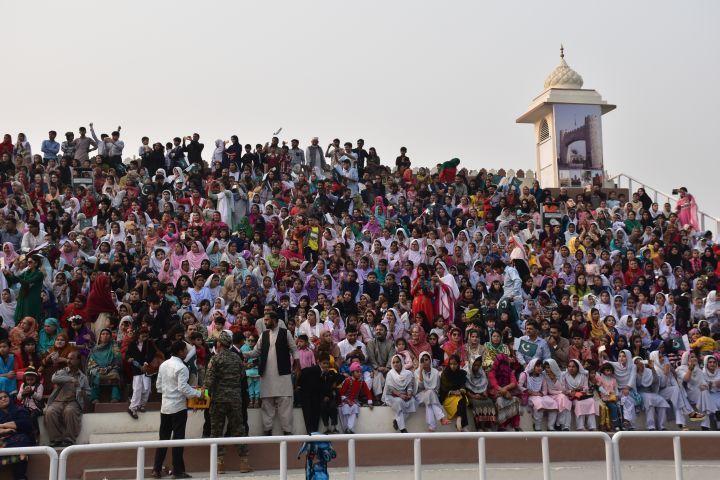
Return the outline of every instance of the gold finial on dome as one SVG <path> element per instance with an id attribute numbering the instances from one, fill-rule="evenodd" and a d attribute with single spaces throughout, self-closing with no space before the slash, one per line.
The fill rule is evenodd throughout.
<path id="1" fill-rule="evenodd" d="M 550 88 L 569 89 L 580 89 L 583 85 L 583 79 L 579 74 L 569 67 L 564 59 L 564 47 L 561 43 L 560 50 L 560 63 L 550 75 L 546 78 L 544 85 L 546 89 Z"/>

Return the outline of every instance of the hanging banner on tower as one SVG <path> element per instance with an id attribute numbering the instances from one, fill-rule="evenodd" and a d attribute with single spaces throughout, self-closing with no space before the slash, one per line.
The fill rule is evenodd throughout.
<path id="1" fill-rule="evenodd" d="M 563 104 L 554 104 L 554 114 L 555 137 L 557 142 L 557 162 L 559 178 L 559 187 L 583 187 L 591 185 L 597 185 L 602 186 L 604 173 L 603 162 L 601 119 L 601 109 L 599 105 Z"/>

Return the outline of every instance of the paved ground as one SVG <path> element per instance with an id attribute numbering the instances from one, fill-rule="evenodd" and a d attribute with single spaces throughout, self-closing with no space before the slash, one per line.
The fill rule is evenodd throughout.
<path id="1" fill-rule="evenodd" d="M 606 480 L 605 464 L 601 462 L 588 462 L 584 463 L 553 463 L 551 467 L 551 479 L 556 480 Z M 673 462 L 634 462 L 623 464 L 623 480 L 671 480 L 675 479 Z M 512 466 L 490 464 L 487 469 L 488 480 L 529 480 L 542 479 L 542 464 L 519 464 Z M 422 472 L 422 480 L 478 480 L 478 471 L 474 465 L 427 465 Z M 404 467 L 387 467 L 357 468 L 356 480 L 410 480 L 414 479 L 412 466 Z M 684 464 L 684 480 L 705 480 L 716 477 L 720 462 Z M 218 477 L 223 480 L 276 480 L 278 476 L 277 472 L 263 471 L 245 475 L 235 475 L 231 472 Z M 346 469 L 330 469 L 330 480 L 348 480 L 348 473 Z M 304 480 L 304 472 L 297 470 L 290 470 L 288 480 Z M 200 479 L 207 478 L 207 474 L 194 474 L 193 478 Z"/>

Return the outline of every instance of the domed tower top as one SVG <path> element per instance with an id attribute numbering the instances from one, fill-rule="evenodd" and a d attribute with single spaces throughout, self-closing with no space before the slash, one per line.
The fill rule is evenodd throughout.
<path id="1" fill-rule="evenodd" d="M 564 89 L 581 89 L 583 85 L 583 79 L 578 73 L 568 66 L 564 58 L 564 48 L 561 44 L 560 51 L 560 63 L 547 78 L 544 83 L 545 89 L 553 88 Z"/>

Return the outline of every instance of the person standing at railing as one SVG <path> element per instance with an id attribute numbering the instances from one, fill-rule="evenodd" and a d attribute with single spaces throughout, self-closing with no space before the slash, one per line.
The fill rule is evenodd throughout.
<path id="1" fill-rule="evenodd" d="M 159 440 L 172 440 L 184 439 L 187 420 L 187 398 L 198 398 L 203 395 L 201 391 L 195 389 L 188 384 L 189 371 L 183 360 L 187 354 L 187 346 L 184 341 L 180 340 L 173 343 L 170 350 L 171 358 L 162 363 L 159 369 L 156 384 L 157 392 L 162 395 Z M 172 452 L 173 478 L 192 478 L 185 471 L 185 466 L 183 456 L 184 447 L 174 447 Z M 167 448 L 160 448 L 156 450 L 152 474 L 153 478 L 162 478 L 163 463 L 167 452 Z"/>
<path id="2" fill-rule="evenodd" d="M 693 231 L 698 232 L 700 229 L 698 218 L 698 213 L 697 204 L 693 195 L 689 194 L 686 187 L 682 187 L 672 192 L 674 194 L 679 193 L 680 197 L 677 202 L 676 206 L 676 210 L 678 214 L 678 219 L 681 227 L 684 228 L 687 224 L 691 227 Z"/>
<path id="3" fill-rule="evenodd" d="M 211 400 L 209 412 L 211 427 L 211 437 L 220 438 L 224 436 L 237 437 L 247 436 L 243 415 L 242 380 L 244 376 L 242 358 L 231 351 L 232 343 L 232 338 L 227 332 L 223 332 L 219 335 L 215 348 L 215 353 L 208 365 L 205 380 L 205 387 L 209 393 Z M 240 460 L 240 473 L 252 472 L 249 462 L 247 445 L 237 443 L 236 447 Z M 219 445 L 217 461 L 218 467 L 218 473 L 225 473 L 224 462 L 224 446 Z M 227 433 L 224 432 L 226 419 L 227 419 Z"/>

